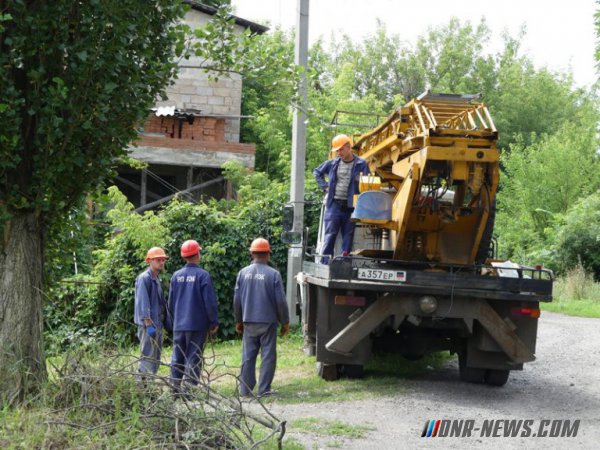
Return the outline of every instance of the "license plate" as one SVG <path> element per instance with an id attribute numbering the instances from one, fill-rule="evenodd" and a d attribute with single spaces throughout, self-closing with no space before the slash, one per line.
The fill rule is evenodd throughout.
<path id="1" fill-rule="evenodd" d="M 368 280 L 387 281 L 402 282 L 406 282 L 406 271 L 385 270 L 377 269 L 372 269 L 358 268 L 358 278 Z"/>

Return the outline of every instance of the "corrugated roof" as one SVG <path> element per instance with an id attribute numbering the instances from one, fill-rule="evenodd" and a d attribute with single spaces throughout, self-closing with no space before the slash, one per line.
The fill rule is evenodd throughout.
<path id="1" fill-rule="evenodd" d="M 152 109 L 155 113 L 156 116 L 170 116 L 174 115 L 175 111 L 175 106 L 159 106 L 161 107 L 152 108 Z"/>
<path id="2" fill-rule="evenodd" d="M 269 30 L 269 28 L 263 25 L 258 24 L 254 22 L 244 19 L 234 15 L 229 16 L 234 19 L 236 24 L 248 28 L 253 32 L 258 34 L 262 34 Z M 211 6 L 205 5 L 195 0 L 183 0 L 183 3 L 188 4 L 194 9 L 205 13 L 211 15 L 215 15 L 217 12 L 217 8 Z"/>

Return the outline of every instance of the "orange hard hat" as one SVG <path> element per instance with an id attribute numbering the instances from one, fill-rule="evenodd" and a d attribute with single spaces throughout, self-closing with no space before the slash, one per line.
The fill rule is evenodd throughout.
<path id="1" fill-rule="evenodd" d="M 181 249 L 181 256 L 184 258 L 193 256 L 199 253 L 202 249 L 199 245 L 197 241 L 193 240 L 187 240 L 182 244 Z"/>
<path id="2" fill-rule="evenodd" d="M 346 144 L 350 144 L 351 147 L 352 145 L 352 139 L 348 136 L 344 134 L 339 134 L 332 139 L 331 148 L 332 151 L 336 151 L 338 150 Z"/>
<path id="3" fill-rule="evenodd" d="M 250 248 L 250 252 L 264 253 L 268 252 L 269 254 L 271 251 L 270 245 L 269 243 L 266 239 L 262 238 L 257 238 L 252 241 Z"/>
<path id="4" fill-rule="evenodd" d="M 148 250 L 145 261 L 148 262 L 153 259 L 160 258 L 162 258 L 169 259 L 162 248 L 158 247 L 153 247 Z"/>

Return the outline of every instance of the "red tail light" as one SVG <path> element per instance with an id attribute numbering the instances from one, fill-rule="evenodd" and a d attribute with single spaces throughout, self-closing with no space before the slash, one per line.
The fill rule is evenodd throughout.
<path id="1" fill-rule="evenodd" d="M 539 318 L 541 313 L 540 309 L 536 308 L 516 308 L 512 309 L 512 315 L 522 317 Z"/>

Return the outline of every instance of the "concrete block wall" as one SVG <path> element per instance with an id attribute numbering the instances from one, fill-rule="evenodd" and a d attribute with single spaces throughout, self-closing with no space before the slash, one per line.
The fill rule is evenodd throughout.
<path id="1" fill-rule="evenodd" d="M 219 81 L 211 81 L 205 71 L 199 67 L 203 62 L 198 57 L 193 57 L 188 60 L 179 61 L 180 68 L 178 78 L 173 85 L 167 88 L 166 92 L 168 100 L 157 102 L 157 106 L 174 106 L 181 109 L 199 109 L 203 115 L 228 115 L 239 116 L 241 112 L 241 101 L 242 79 L 239 74 L 219 74 Z M 240 134 L 240 120 L 236 118 L 223 118 L 223 139 L 227 142 L 239 142 Z M 186 23 L 193 29 L 203 25 L 212 17 L 191 8 L 185 16 Z M 236 25 L 240 32 L 244 28 Z M 211 136 L 209 132 L 206 136 Z"/>

